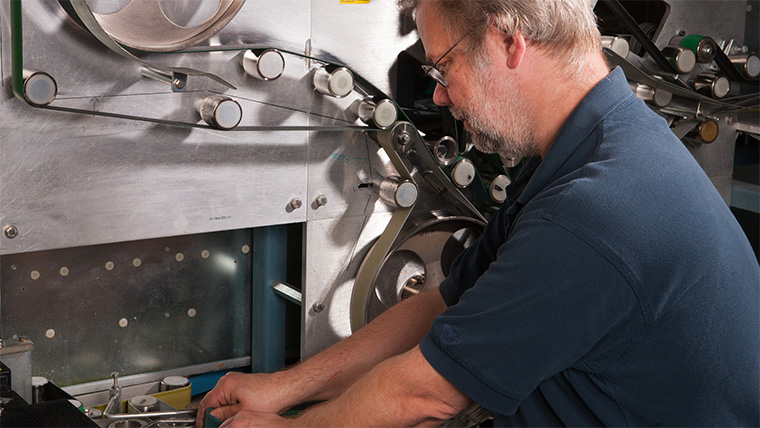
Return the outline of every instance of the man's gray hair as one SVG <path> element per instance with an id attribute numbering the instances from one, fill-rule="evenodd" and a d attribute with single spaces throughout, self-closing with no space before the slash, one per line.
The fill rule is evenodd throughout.
<path id="1" fill-rule="evenodd" d="M 480 46 L 488 27 L 487 18 L 505 33 L 505 39 L 512 36 L 518 29 L 528 41 L 545 49 L 546 52 L 556 58 L 565 58 L 570 71 L 580 72 L 588 53 L 601 52 L 601 40 L 590 0 L 430 0 L 436 2 L 441 12 L 447 29 L 463 34 L 472 28 L 470 48 L 474 50 Z M 401 12 L 412 13 L 420 0 L 397 0 Z"/>

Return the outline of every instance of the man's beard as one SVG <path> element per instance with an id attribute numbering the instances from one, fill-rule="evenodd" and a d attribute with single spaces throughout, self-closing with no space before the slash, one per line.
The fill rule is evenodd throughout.
<path id="1" fill-rule="evenodd" d="M 480 71 L 481 78 L 477 89 L 466 106 L 457 107 L 453 106 L 449 107 L 451 114 L 457 119 L 467 123 L 475 148 L 485 153 L 497 153 L 502 159 L 517 158 L 539 154 L 535 136 L 526 117 L 527 110 L 523 99 L 518 96 L 519 89 L 514 83 L 495 76 L 484 67 Z"/>

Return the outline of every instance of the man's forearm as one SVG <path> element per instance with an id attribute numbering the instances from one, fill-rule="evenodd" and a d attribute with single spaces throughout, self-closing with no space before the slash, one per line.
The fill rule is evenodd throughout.
<path id="1" fill-rule="evenodd" d="M 454 416 L 472 402 L 439 374 L 435 370 L 425 359 L 417 346 L 402 355 L 388 359 L 373 369 L 335 399 L 309 409 L 296 419 L 287 421 L 292 425 L 317 427 L 324 426 L 415 426 L 428 424 L 438 426 L 441 422 Z"/>
<path id="2" fill-rule="evenodd" d="M 286 376 L 293 382 L 292 387 L 298 390 L 299 401 L 325 400 L 330 399 L 340 394 L 361 376 L 386 359 L 405 352 L 417 345 L 430 328 L 434 318 L 447 307 L 437 289 L 427 291 L 397 304 L 351 336 L 289 370 Z"/>

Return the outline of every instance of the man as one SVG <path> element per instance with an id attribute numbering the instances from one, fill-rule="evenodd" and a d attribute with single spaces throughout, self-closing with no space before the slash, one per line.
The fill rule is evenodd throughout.
<path id="1" fill-rule="evenodd" d="M 426 71 L 438 81 L 433 101 L 448 108 L 465 124 L 478 148 L 508 156 L 533 156 L 508 190 L 509 198 L 490 221 L 482 237 L 459 257 L 441 286 L 400 303 L 349 338 L 289 370 L 272 374 L 232 374 L 225 376 L 200 404 L 227 422 L 223 426 L 282 425 L 311 426 L 399 426 L 440 423 L 475 402 L 495 412 L 495 425 L 736 426 L 758 424 L 760 340 L 760 268 L 744 235 L 714 187 L 664 121 L 633 95 L 621 70 L 610 71 L 604 61 L 591 7 L 586 0 L 401 0 L 402 6 L 415 12 L 418 30 L 431 64 Z M 325 401 L 292 420 L 277 416 L 288 407 L 307 401 Z"/>

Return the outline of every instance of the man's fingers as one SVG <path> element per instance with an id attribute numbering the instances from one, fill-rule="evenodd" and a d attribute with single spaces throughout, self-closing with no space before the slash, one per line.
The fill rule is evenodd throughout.
<path id="1" fill-rule="evenodd" d="M 210 414 L 218 419 L 223 421 L 228 419 L 238 413 L 241 409 L 241 404 L 233 404 L 235 405 L 223 406 L 219 407 L 211 411 Z"/>

